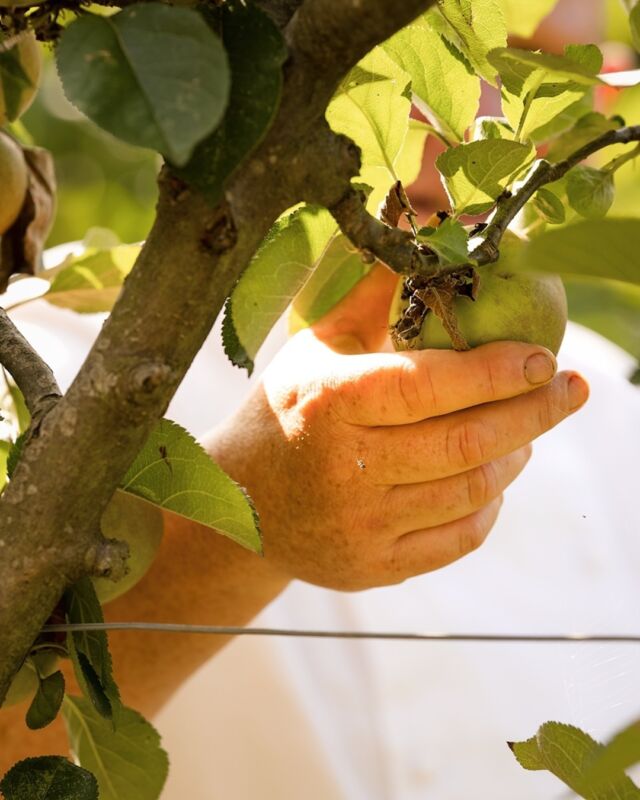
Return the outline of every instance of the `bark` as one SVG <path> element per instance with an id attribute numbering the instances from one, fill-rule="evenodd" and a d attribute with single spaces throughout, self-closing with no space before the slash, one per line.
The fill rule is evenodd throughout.
<path id="1" fill-rule="evenodd" d="M 359 153 L 349 140 L 331 133 L 324 121 L 324 110 L 339 80 L 366 52 L 430 6 L 434 0 L 404 0 L 395 4 L 382 0 L 306 0 L 285 29 L 290 56 L 286 65 L 283 97 L 273 125 L 257 152 L 238 170 L 221 204 L 211 208 L 199 194 L 163 171 L 156 221 L 115 307 L 68 393 L 40 420 L 38 435 L 30 438 L 12 480 L 0 499 L 0 699 L 65 587 L 85 574 L 106 574 L 121 569 L 123 552 L 100 537 L 100 516 L 126 470 L 163 412 L 207 335 L 228 294 L 278 214 L 301 199 L 334 207 L 349 190 L 349 180 L 358 172 Z"/>

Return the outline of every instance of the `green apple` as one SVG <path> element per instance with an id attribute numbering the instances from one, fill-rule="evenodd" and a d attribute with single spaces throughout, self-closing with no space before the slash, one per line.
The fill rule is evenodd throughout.
<path id="1" fill-rule="evenodd" d="M 4 234 L 14 223 L 20 212 L 25 200 L 28 179 L 26 162 L 20 146 L 8 135 L 0 131 L 0 235 Z"/>
<path id="2" fill-rule="evenodd" d="M 9 121 L 13 121 L 20 117 L 31 104 L 37 92 L 41 72 L 42 60 L 40 48 L 32 31 L 28 31 L 3 40 L 0 44 L 0 53 L 11 53 L 15 58 L 15 67 L 21 69 L 22 75 L 21 87 L 17 95 L 15 82 L 9 85 L 5 85 L 0 73 L 0 126 L 4 125 Z"/>
<path id="3" fill-rule="evenodd" d="M 129 590 L 141 579 L 151 566 L 161 542 L 163 533 L 163 516 L 159 507 L 137 496 L 122 490 L 117 490 L 103 514 L 101 525 L 103 535 L 107 538 L 116 539 L 127 542 L 130 550 L 127 574 L 120 580 L 115 582 L 105 578 L 94 578 L 93 582 L 100 602 L 105 603 L 115 599 Z"/>
<path id="4" fill-rule="evenodd" d="M 543 345 L 557 355 L 563 338 L 567 321 L 567 299 L 561 278 L 555 275 L 527 272 L 518 269 L 510 255 L 509 240 L 503 257 L 494 264 L 477 268 L 480 279 L 476 300 L 460 295 L 454 301 L 454 309 L 459 329 L 469 345 L 473 347 L 499 340 L 511 340 Z M 407 349 L 451 349 L 453 345 L 440 320 L 435 313 L 428 311 L 418 336 L 407 342 Z M 391 306 L 390 323 L 393 327 L 409 301 L 401 299 L 403 279 L 400 279 Z"/>

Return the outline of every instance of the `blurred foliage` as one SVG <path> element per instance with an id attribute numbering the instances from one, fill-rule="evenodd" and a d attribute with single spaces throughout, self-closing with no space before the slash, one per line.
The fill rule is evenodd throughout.
<path id="1" fill-rule="evenodd" d="M 101 130 L 82 115 L 65 99 L 51 53 L 47 51 L 42 83 L 37 98 L 14 131 L 24 142 L 29 141 L 53 151 L 59 192 L 56 220 L 47 244 L 51 246 L 65 242 L 82 239 L 89 228 L 97 226 L 112 229 L 123 242 L 136 242 L 146 236 L 153 220 L 157 192 L 155 178 L 161 161 L 155 153 L 125 144 Z"/>

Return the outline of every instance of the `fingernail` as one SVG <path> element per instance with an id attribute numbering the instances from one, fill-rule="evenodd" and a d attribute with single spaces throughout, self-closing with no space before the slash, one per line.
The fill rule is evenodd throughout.
<path id="1" fill-rule="evenodd" d="M 568 399 L 570 411 L 574 411 L 584 404 L 588 398 L 589 392 L 588 384 L 578 375 L 573 375 L 569 378 L 568 387 Z"/>
<path id="2" fill-rule="evenodd" d="M 525 363 L 525 376 L 529 383 L 533 385 L 539 385 L 547 382 L 552 379 L 556 371 L 556 363 L 552 356 L 539 352 L 529 357 Z"/>

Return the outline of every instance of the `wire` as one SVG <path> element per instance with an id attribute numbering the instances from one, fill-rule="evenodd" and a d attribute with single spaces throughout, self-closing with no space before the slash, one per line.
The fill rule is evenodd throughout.
<path id="1" fill-rule="evenodd" d="M 225 626 L 143 622 L 108 622 L 104 623 L 56 624 L 45 625 L 41 630 L 45 633 L 67 632 L 131 630 L 170 633 L 240 636 L 269 636 L 311 638 L 418 641 L 490 642 L 547 643 L 577 642 L 590 643 L 629 643 L 640 644 L 640 635 L 610 634 L 586 634 L 578 633 L 556 634 L 521 634 L 421 633 L 343 631 L 306 630 Z"/>

